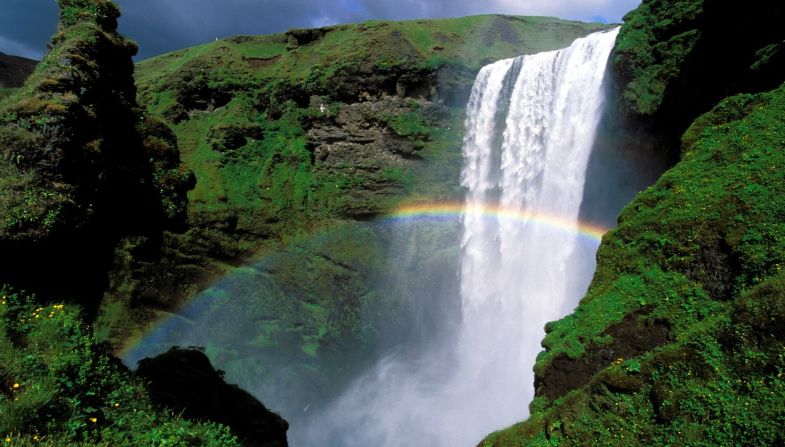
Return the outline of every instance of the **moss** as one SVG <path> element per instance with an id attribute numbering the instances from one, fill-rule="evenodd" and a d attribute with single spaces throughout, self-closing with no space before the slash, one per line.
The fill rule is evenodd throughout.
<path id="1" fill-rule="evenodd" d="M 174 445 L 239 446 L 239 442 L 226 427 L 209 423 L 193 423 L 156 409 L 148 397 L 142 383 L 110 356 L 106 348 L 91 337 L 76 308 L 61 304 L 42 304 L 3 287 L 0 291 L 0 405 L 0 434 L 8 445 L 44 445 L 55 446 L 78 445 Z"/>
<path id="2" fill-rule="evenodd" d="M 110 0 L 58 0 L 60 11 L 60 26 L 64 28 L 70 27 L 82 22 L 94 22 L 107 27 L 110 31 L 114 31 L 116 27 L 116 21 L 120 14 L 119 8 Z"/>

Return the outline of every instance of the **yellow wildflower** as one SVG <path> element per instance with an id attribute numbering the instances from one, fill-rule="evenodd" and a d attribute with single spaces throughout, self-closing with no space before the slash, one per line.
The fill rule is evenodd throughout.
<path id="1" fill-rule="evenodd" d="M 20 388 L 20 384 L 18 383 L 14 383 L 12 387 L 13 389 L 17 389 Z"/>
<path id="2" fill-rule="evenodd" d="M 91 423 L 95 423 L 97 422 L 97 418 L 95 417 L 91 417 L 88 419 Z"/>
<path id="3" fill-rule="evenodd" d="M 10 443 L 12 441 L 10 437 L 6 437 L 5 440 L 6 443 Z"/>

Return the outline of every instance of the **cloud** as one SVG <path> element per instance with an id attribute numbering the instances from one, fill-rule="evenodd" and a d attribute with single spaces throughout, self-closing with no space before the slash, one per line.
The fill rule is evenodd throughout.
<path id="1" fill-rule="evenodd" d="M 57 16 L 57 6 L 53 0 L 2 0 L 2 13 L 0 13 L 0 52 L 32 58 L 40 59 L 46 51 L 46 44 L 50 37 L 54 33 Z"/>
<path id="2" fill-rule="evenodd" d="M 495 13 L 522 15 L 543 15 L 589 21 L 601 18 L 617 23 L 625 13 L 638 5 L 640 0 L 355 0 L 115 0 L 124 12 L 120 24 L 122 32 L 140 44 L 139 59 L 228 36 L 240 34 L 264 34 L 281 32 L 291 28 L 302 28 L 375 19 L 402 19 L 456 17 L 468 15 Z M 42 53 L 56 21 L 56 6 L 53 0 L 4 0 L 3 13 L 0 17 L 0 29 L 5 37 L 0 43 L 0 51 L 12 52 L 21 48 L 33 49 L 32 54 Z"/>

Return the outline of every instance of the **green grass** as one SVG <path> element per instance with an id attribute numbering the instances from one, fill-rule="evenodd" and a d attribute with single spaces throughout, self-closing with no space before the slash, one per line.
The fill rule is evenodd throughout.
<path id="1" fill-rule="evenodd" d="M 241 445 L 227 428 L 216 424 L 190 422 L 155 408 L 147 397 L 142 383 L 110 356 L 106 347 L 96 342 L 75 307 L 68 305 L 46 304 L 2 287 L 0 291 L 0 409 L 0 441 L 9 446 L 43 445 L 47 446 L 96 445 L 131 446 L 143 445 L 156 446 L 236 446 Z"/>
<path id="2" fill-rule="evenodd" d="M 18 88 L 10 88 L 0 87 L 0 103 L 5 99 L 11 96 L 19 90 Z"/>

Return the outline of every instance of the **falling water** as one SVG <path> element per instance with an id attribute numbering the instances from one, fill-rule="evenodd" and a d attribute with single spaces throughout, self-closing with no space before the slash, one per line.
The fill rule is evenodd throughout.
<path id="1" fill-rule="evenodd" d="M 467 189 L 461 246 L 460 289 L 463 321 L 454 345 L 435 347 L 420 357 L 391 355 L 361 379 L 325 413 L 316 417 L 306 434 L 295 435 L 297 445 L 386 446 L 474 446 L 484 435 L 525 418 L 534 393 L 532 369 L 546 322 L 560 318 L 577 304 L 587 287 L 593 270 L 596 242 L 588 250 L 578 231 L 569 233 L 531 221 L 488 219 L 490 209 L 522 210 L 533 216 L 549 215 L 577 229 L 587 165 L 603 109 L 603 83 L 606 66 L 618 29 L 578 39 L 567 49 L 496 62 L 483 68 L 477 76 L 467 111 L 462 184 Z"/>
<path id="2" fill-rule="evenodd" d="M 577 229 L 587 164 L 602 111 L 603 98 L 602 87 L 607 59 L 614 43 L 617 31 L 593 34 L 562 51 L 543 53 L 485 66 L 478 77 L 470 104 L 465 150 L 466 160 L 462 181 L 468 192 L 466 209 L 478 208 L 464 218 L 463 252 L 461 283 L 464 323 L 461 343 L 462 379 L 483 388 L 482 414 L 491 413 L 486 422 L 500 427 L 526 415 L 526 407 L 533 394 L 533 365 L 546 322 L 560 318 L 565 310 L 574 307 L 591 278 L 574 279 L 578 264 L 593 261 L 576 257 L 581 235 L 556 232 L 546 226 L 482 219 L 482 209 L 491 201 L 498 201 L 503 208 L 523 209 L 534 215 L 547 214 L 575 224 Z M 500 146 L 493 143 L 499 109 L 506 105 L 496 97 L 517 64 L 521 65 L 510 98 Z"/>

